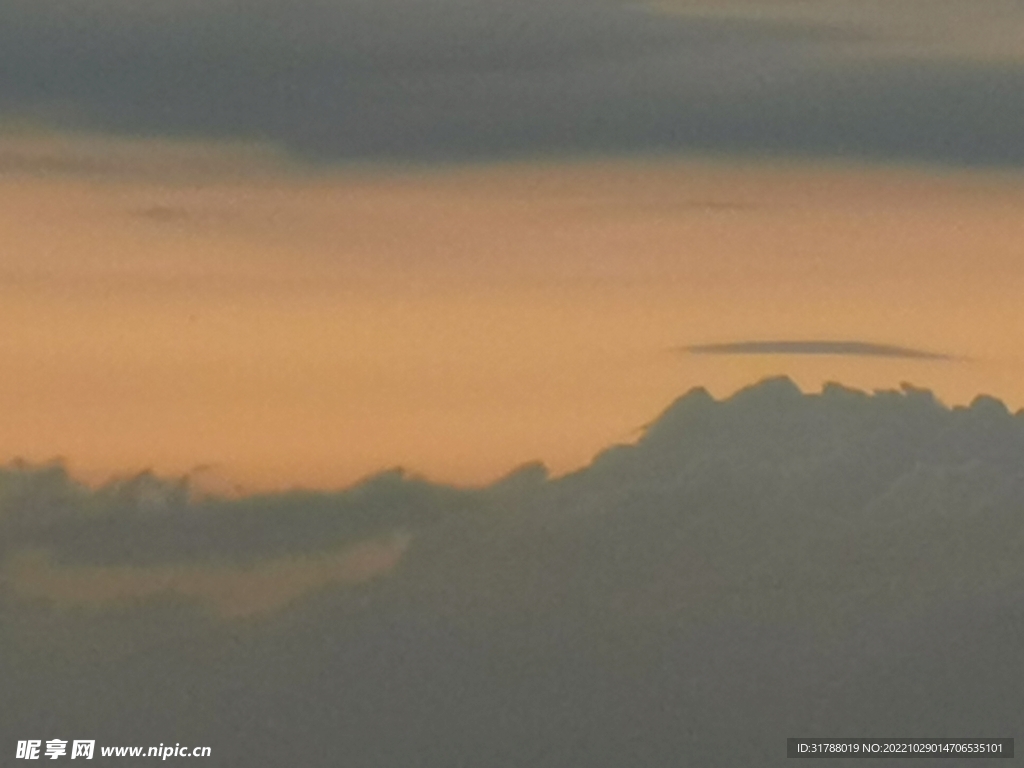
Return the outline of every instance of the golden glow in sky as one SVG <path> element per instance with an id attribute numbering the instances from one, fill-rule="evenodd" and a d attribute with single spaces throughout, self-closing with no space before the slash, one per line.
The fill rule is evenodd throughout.
<path id="1" fill-rule="evenodd" d="M 1017 175 L 902 168 L 660 159 L 403 170 L 354 168 L 311 174 L 256 153 L 155 143 L 127 148 L 14 142 L 2 147 L 8 171 L 0 175 L 0 460 L 65 458 L 75 472 L 94 479 L 148 467 L 177 474 L 204 465 L 197 477 L 247 490 L 298 485 L 336 488 L 380 468 L 401 465 L 432 478 L 471 483 L 493 479 L 526 460 L 542 459 L 557 472 L 580 466 L 609 443 L 628 441 L 672 399 L 698 384 L 722 396 L 767 375 L 786 373 L 812 391 L 829 379 L 864 388 L 896 387 L 902 380 L 932 388 L 948 402 L 966 402 L 981 391 L 1004 398 L 1014 409 L 1024 405 L 1024 179 Z M 790 355 L 692 355 L 680 349 L 694 344 L 811 339 L 889 344 L 950 355 L 952 360 Z"/>

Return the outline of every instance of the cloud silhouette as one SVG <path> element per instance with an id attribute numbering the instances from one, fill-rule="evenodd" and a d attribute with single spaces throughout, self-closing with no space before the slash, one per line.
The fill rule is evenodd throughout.
<path id="1" fill-rule="evenodd" d="M 870 394 L 832 384 L 813 394 L 777 377 L 720 400 L 697 388 L 670 404 L 632 444 L 609 447 L 581 471 L 557 478 L 532 463 L 487 488 L 470 491 L 433 485 L 396 470 L 335 493 L 298 492 L 233 499 L 195 498 L 183 482 L 140 475 L 90 490 L 57 466 L 9 466 L 0 475 L 0 749 L 14 749 L 21 734 L 87 733 L 100 744 L 161 743 L 171 722 L 176 742 L 210 745 L 223 764 L 332 766 L 343 760 L 361 766 L 478 764 L 512 766 L 725 764 L 784 766 L 786 737 L 798 733 L 1013 733 L 1024 707 L 1024 662 L 1017 651 L 1024 626 L 1024 418 L 990 396 L 953 408 L 913 386 Z"/>
<path id="2" fill-rule="evenodd" d="M 702 355 L 819 355 L 900 358 L 907 359 L 951 361 L 957 359 L 946 354 L 899 346 L 861 341 L 819 340 L 770 340 L 768 341 L 744 341 L 686 346 L 684 350 L 688 353 Z"/>
<path id="3" fill-rule="evenodd" d="M 0 560 L 22 548 L 52 551 L 57 561 L 66 565 L 123 566 L 231 565 L 245 568 L 284 558 L 327 556 L 362 542 L 412 533 L 473 502 L 474 492 L 432 485 L 398 470 L 381 473 L 341 493 L 293 491 L 239 498 L 193 495 L 187 477 L 164 479 L 147 472 L 113 480 L 93 490 L 73 479 L 59 463 L 37 467 L 19 463 L 0 470 Z"/>

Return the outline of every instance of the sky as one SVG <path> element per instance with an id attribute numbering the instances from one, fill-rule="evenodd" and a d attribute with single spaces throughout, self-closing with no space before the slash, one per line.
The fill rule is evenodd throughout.
<path id="1" fill-rule="evenodd" d="M 1013 0 L 0 0 L 0 755 L 28 739 L 212 746 L 214 766 L 539 766 L 782 765 L 787 736 L 1014 736 L 1024 704 L 1024 522 L 1024 2 Z"/>
<path id="2" fill-rule="evenodd" d="M 572 0 L 509 3 L 501 0 L 217 0 L 9 0 L 0 9 L 0 317 L 8 372 L 0 386 L 3 425 L 0 459 L 62 460 L 91 482 L 151 467 L 228 492 L 302 486 L 332 489 L 396 464 L 451 483 L 486 483 L 526 460 L 542 459 L 559 473 L 584 465 L 604 445 L 632 437 L 670 399 L 697 384 L 723 396 L 765 376 L 786 372 L 811 391 L 832 379 L 869 389 L 913 381 L 956 403 L 988 391 L 1022 407 L 1020 222 L 1024 5 L 1008 0 L 786 0 L 636 3 Z"/>

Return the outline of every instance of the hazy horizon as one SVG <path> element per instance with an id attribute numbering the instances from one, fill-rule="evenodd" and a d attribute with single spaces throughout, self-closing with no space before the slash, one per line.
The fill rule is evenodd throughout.
<path id="1" fill-rule="evenodd" d="M 538 456 L 528 456 L 499 470 L 493 477 L 470 483 L 430 476 L 416 467 L 397 463 L 386 464 L 334 487 L 304 486 L 300 484 L 265 488 L 247 488 L 239 484 L 231 485 L 226 477 L 218 476 L 216 466 L 198 465 L 180 473 L 163 473 L 151 466 L 125 468 L 105 475 L 76 473 L 74 466 L 60 455 L 37 462 L 18 455 L 0 465 L 0 471 L 35 473 L 57 472 L 60 476 L 88 491 L 103 493 L 104 489 L 161 487 L 185 500 L 243 499 L 249 497 L 267 497 L 294 492 L 346 492 L 382 477 L 400 475 L 413 480 L 470 491 L 484 489 L 506 481 L 521 471 L 543 472 L 545 477 L 556 480 L 585 471 L 603 453 L 613 447 L 634 445 L 657 420 L 652 418 L 618 439 L 598 448 L 583 464 L 558 471 L 552 469 Z M 820 396 L 829 391 L 844 391 L 868 397 L 920 393 L 932 398 L 938 406 L 954 412 L 992 403 L 1017 418 L 1024 417 L 1024 408 L 1012 411 L 1001 398 L 982 392 L 962 402 L 946 402 L 929 389 L 904 380 L 896 387 L 869 390 L 848 386 L 840 381 L 825 381 L 819 389 L 802 388 L 789 374 L 773 374 L 722 395 L 717 395 L 702 385 L 697 385 L 671 400 L 670 404 L 698 395 L 707 395 L 712 401 L 726 402 L 750 390 L 783 381 L 808 396 Z M 691 353 L 701 355 L 785 355 L 895 357 L 932 359 L 935 353 L 854 342 L 819 342 L 743 342 L 697 348 Z M 868 350 L 848 352 L 816 349 L 826 345 L 858 349 L 866 346 Z M 807 352 L 790 352 L 789 347 L 806 345 L 815 349 Z M 784 351 L 762 351 L 762 347 L 773 347 L 784 346 Z"/>
<path id="2" fill-rule="evenodd" d="M 402 463 L 439 480 L 483 484 L 519 462 L 540 458 L 560 472 L 582 466 L 601 446 L 635 432 L 663 402 L 695 385 L 724 396 L 761 377 L 787 373 L 807 389 L 831 380 L 873 390 L 912 381 L 958 404 L 983 391 L 1024 407 L 1021 240 L 1024 178 L 1017 173 L 773 161 L 669 158 L 395 169 L 317 170 L 253 148 L 167 142 L 88 143 L 73 138 L 6 145 L 13 168 L 0 181 L 0 229 L 5 235 L 2 319 L 9 331 L 0 342 L 10 364 L 0 394 L 8 408 L 0 460 L 62 458 L 92 480 L 145 467 L 176 475 L 204 465 L 211 483 L 263 490 L 293 486 L 339 487 L 378 469 Z M 737 354 L 720 346 L 770 341 L 791 345 Z M 811 340 L 830 345 L 826 355 L 807 353 Z M 693 354 L 701 345 L 720 345 L 719 355 Z"/>

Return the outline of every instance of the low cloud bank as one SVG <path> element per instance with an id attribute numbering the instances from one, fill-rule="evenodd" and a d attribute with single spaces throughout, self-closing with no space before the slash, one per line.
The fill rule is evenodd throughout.
<path id="1" fill-rule="evenodd" d="M 1024 702 L 1024 667 L 1018 647 L 1024 624 L 1024 421 L 991 397 L 951 409 L 915 387 L 869 394 L 834 385 L 806 395 L 787 379 L 773 379 L 719 401 L 698 388 L 671 404 L 633 444 L 611 447 L 580 472 L 552 479 L 540 465 L 527 465 L 487 489 L 467 490 L 434 485 L 395 470 L 338 493 L 297 492 L 231 500 L 192 497 L 186 484 L 142 476 L 90 491 L 56 467 L 12 466 L 0 473 L 0 680 L 0 718 L 14 738 L 83 733 L 114 744 L 175 741 L 211 744 L 224 765 L 453 765 L 784 764 L 785 737 L 803 733 L 835 735 L 1012 734 Z"/>

